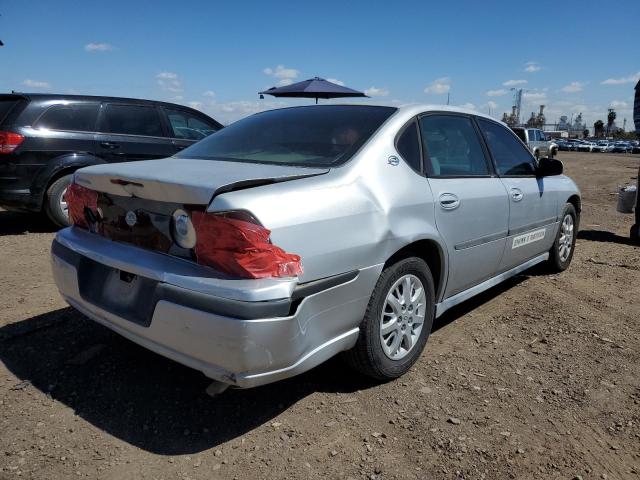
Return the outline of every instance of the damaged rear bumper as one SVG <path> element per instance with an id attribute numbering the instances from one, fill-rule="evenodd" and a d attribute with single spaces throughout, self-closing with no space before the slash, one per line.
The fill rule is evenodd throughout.
<path id="1" fill-rule="evenodd" d="M 117 243 L 73 227 L 59 232 L 52 246 L 52 262 L 54 278 L 61 293 L 68 303 L 87 316 L 148 349 L 200 371 L 210 378 L 241 387 L 252 387 L 292 376 L 314 367 L 341 351 L 351 348 L 357 339 L 359 326 L 382 265 L 372 267 L 301 285 L 293 278 L 246 280 L 226 278 L 209 269 L 184 260 Z"/>

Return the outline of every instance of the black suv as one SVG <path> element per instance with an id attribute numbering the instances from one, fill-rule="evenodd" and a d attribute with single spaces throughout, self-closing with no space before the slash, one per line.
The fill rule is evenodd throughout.
<path id="1" fill-rule="evenodd" d="M 10 209 L 39 212 L 44 211 L 54 223 L 62 226 L 68 223 L 66 204 L 64 194 L 74 171 L 85 166 L 106 163 L 153 159 L 167 157 L 222 128 L 221 124 L 200 112 L 187 107 L 163 102 L 113 97 L 13 93 L 0 95 L 0 206 Z"/>

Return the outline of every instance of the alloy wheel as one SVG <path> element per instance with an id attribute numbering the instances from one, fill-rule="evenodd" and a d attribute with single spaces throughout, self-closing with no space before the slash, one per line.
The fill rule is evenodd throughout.
<path id="1" fill-rule="evenodd" d="M 419 338 L 424 324 L 426 307 L 426 296 L 423 284 L 417 276 L 411 274 L 407 274 L 398 279 L 391 287 L 386 297 L 380 320 L 380 340 L 385 355 L 392 360 L 399 360 L 403 358 L 413 349 Z"/>

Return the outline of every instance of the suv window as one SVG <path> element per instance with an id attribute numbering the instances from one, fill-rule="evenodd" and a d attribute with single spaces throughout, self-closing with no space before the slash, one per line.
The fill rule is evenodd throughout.
<path id="1" fill-rule="evenodd" d="M 56 130 L 90 132 L 95 131 L 95 126 L 99 108 L 99 104 L 65 104 L 63 105 L 55 105 L 46 110 L 37 121 L 35 127 Z"/>
<path id="2" fill-rule="evenodd" d="M 483 119 L 479 119 L 479 125 L 486 139 L 489 148 L 495 161 L 498 174 L 503 175 L 535 175 L 535 162 L 528 150 L 517 138 L 510 130 L 496 123 Z"/>
<path id="3" fill-rule="evenodd" d="M 155 106 L 136 105 L 107 104 L 103 113 L 99 131 L 105 133 L 110 133 L 134 135 L 147 136 L 164 136 L 160 116 Z"/>
<path id="4" fill-rule="evenodd" d="M 540 130 L 538 130 L 539 140 L 542 141 L 547 141 L 547 140 L 546 136 L 544 132 Z"/>
<path id="5" fill-rule="evenodd" d="M 425 156 L 427 173 L 431 176 L 475 176 L 489 175 L 489 171 L 482 146 L 470 118 L 461 116 L 445 115 L 428 115 L 420 119 L 420 125 Z"/>
<path id="6" fill-rule="evenodd" d="M 528 129 L 528 139 L 530 142 L 534 141 L 538 141 L 539 139 L 537 132 L 537 130 L 530 129 L 529 131 Z"/>
<path id="7" fill-rule="evenodd" d="M 416 171 L 421 172 L 421 157 L 418 133 L 416 124 L 414 120 L 402 133 L 397 142 L 397 150 L 410 167 Z"/>
<path id="8" fill-rule="evenodd" d="M 527 143 L 527 139 L 525 134 L 525 130 L 521 128 L 515 128 L 513 130 L 518 137 L 525 143 Z"/>
<path id="9" fill-rule="evenodd" d="M 165 108 L 172 130 L 172 136 L 176 138 L 195 140 L 199 140 L 217 131 L 218 127 L 205 121 L 200 117 L 186 111 Z"/>

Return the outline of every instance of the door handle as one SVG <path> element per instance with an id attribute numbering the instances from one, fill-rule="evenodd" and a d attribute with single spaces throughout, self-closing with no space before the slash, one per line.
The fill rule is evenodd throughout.
<path id="1" fill-rule="evenodd" d="M 523 192 L 518 188 L 512 188 L 511 187 L 510 192 L 511 197 L 514 202 L 518 202 L 522 200 L 524 196 Z"/>
<path id="2" fill-rule="evenodd" d="M 460 200 L 455 194 L 449 193 L 442 193 L 439 197 L 440 207 L 446 210 L 452 210 L 458 208 L 460 204 Z"/>
<path id="3" fill-rule="evenodd" d="M 119 149 L 120 147 L 120 145 L 116 143 L 112 142 L 108 142 L 106 141 L 104 142 L 100 142 L 100 145 L 104 148 L 112 150 Z"/>

